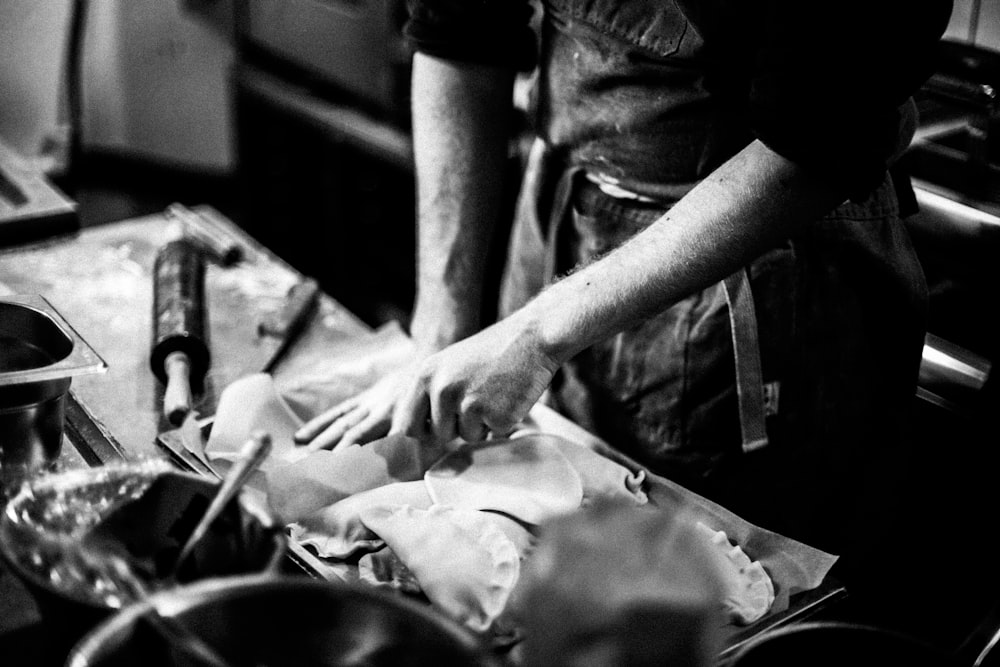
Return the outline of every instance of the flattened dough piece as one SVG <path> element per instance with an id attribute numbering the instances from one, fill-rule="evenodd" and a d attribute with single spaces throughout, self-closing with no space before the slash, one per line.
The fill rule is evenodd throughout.
<path id="1" fill-rule="evenodd" d="M 304 518 L 291 526 L 291 537 L 301 543 L 315 549 L 318 555 L 325 558 L 346 558 L 363 551 L 376 551 L 384 546 L 382 539 L 362 523 L 360 516 L 365 509 L 380 506 L 406 505 L 419 509 L 429 509 L 432 502 L 422 481 L 395 483 L 361 492 L 334 503 Z"/>
<path id="2" fill-rule="evenodd" d="M 731 621 L 740 625 L 748 625 L 764 616 L 774 602 L 775 594 L 772 580 L 758 561 L 752 561 L 738 545 L 732 545 L 724 531 L 716 531 L 699 521 L 695 523 L 699 534 L 703 536 L 711 546 L 709 551 L 721 575 L 725 591 L 723 605 Z"/>
<path id="3" fill-rule="evenodd" d="M 305 451 L 294 444 L 293 433 L 303 424 L 276 392 L 271 375 L 264 373 L 257 373 L 240 378 L 226 386 L 220 395 L 215 417 L 205 451 L 209 458 L 232 461 L 254 432 L 262 430 L 271 436 L 273 444 L 271 454 L 260 466 L 264 471 L 304 458 Z"/>
<path id="4" fill-rule="evenodd" d="M 427 471 L 424 477 L 430 495 L 434 503 L 462 508 L 502 512 L 528 524 L 537 525 L 548 518 L 579 509 L 583 497 L 582 478 L 567 458 L 553 442 L 543 439 L 520 438 L 512 440 L 490 441 L 463 447 L 444 456 Z"/>
<path id="5" fill-rule="evenodd" d="M 364 510 L 361 518 L 365 525 L 382 538 L 403 564 L 413 573 L 425 595 L 442 611 L 475 632 L 485 632 L 503 610 L 520 573 L 520 561 L 515 546 L 509 538 L 477 511 L 438 505 L 427 511 L 405 506 L 375 507 Z"/>
<path id="6" fill-rule="evenodd" d="M 420 480 L 426 468 L 422 458 L 427 455 L 417 440 L 400 435 L 392 435 L 363 446 L 353 445 L 335 452 L 320 450 L 297 462 L 270 470 L 267 475 L 268 499 L 272 510 L 286 523 L 296 522 L 325 507 L 354 494 L 394 483 Z"/>
<path id="7" fill-rule="evenodd" d="M 646 476 L 642 470 L 634 474 L 622 465 L 585 446 L 553 434 L 526 434 L 515 438 L 520 441 L 529 440 L 553 444 L 566 457 L 580 476 L 582 485 L 583 506 L 602 499 L 621 500 L 637 505 L 645 504 L 649 499 L 642 487 Z"/>

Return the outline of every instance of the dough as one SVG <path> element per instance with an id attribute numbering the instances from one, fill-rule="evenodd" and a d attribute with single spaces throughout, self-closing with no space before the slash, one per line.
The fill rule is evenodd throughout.
<path id="1" fill-rule="evenodd" d="M 525 523 L 536 525 L 548 518 L 573 511 L 580 506 L 583 496 L 581 476 L 553 442 L 547 439 L 521 438 L 513 440 L 500 440 L 465 446 L 444 456 L 428 470 L 424 477 L 430 495 L 435 503 L 469 509 L 490 510 L 505 513 Z"/>
<path id="2" fill-rule="evenodd" d="M 336 451 L 320 450 L 297 462 L 269 470 L 267 474 L 268 500 L 273 511 L 286 523 L 296 522 L 323 508 L 354 494 L 394 483 L 420 480 L 425 468 L 421 458 L 424 452 L 417 440 L 400 435 L 393 435 L 363 446 L 355 445 Z"/>
<path id="3" fill-rule="evenodd" d="M 711 546 L 710 554 L 721 576 L 724 589 L 723 605 L 731 621 L 736 624 L 747 625 L 761 618 L 767 613 L 775 599 L 775 591 L 770 577 L 758 561 L 751 561 L 739 546 L 732 545 L 723 531 L 716 531 L 699 521 L 696 525 L 700 535 L 704 537 Z"/>
<path id="4" fill-rule="evenodd" d="M 503 609 L 520 572 L 520 561 L 515 544 L 481 512 L 436 504 L 427 511 L 407 506 L 371 507 L 362 512 L 361 521 L 383 540 L 414 575 L 427 598 L 447 615 L 476 632 L 485 632 Z"/>
<path id="5" fill-rule="evenodd" d="M 273 445 L 271 454 L 260 466 L 265 471 L 303 458 L 306 452 L 293 442 L 293 434 L 303 423 L 289 408 L 276 392 L 271 376 L 262 372 L 243 377 L 231 383 L 222 391 L 205 451 L 210 459 L 234 460 L 244 444 L 256 431 L 263 431 L 271 436 Z"/>
<path id="6" fill-rule="evenodd" d="M 406 505 L 419 509 L 429 509 L 432 502 L 422 481 L 395 483 L 361 492 L 339 501 L 308 516 L 291 526 L 291 537 L 302 544 L 310 546 L 323 558 L 347 558 L 361 551 L 376 551 L 384 546 L 383 540 L 363 524 L 360 518 L 361 512 L 368 508 L 381 506 Z"/>
<path id="7" fill-rule="evenodd" d="M 521 435 L 518 440 L 530 439 L 539 442 L 552 443 L 567 458 L 581 478 L 584 506 L 601 499 L 619 500 L 638 505 L 645 504 L 648 499 L 642 487 L 645 479 L 644 470 L 634 474 L 625 467 L 585 446 L 555 435 L 547 434 Z"/>

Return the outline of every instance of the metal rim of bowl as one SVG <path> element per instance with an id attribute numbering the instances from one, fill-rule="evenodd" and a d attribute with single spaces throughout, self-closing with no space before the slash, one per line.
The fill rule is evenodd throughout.
<path id="1" fill-rule="evenodd" d="M 298 590 L 323 589 L 340 593 L 345 596 L 358 596 L 367 602 L 396 608 L 407 614 L 413 615 L 430 626 L 438 628 L 462 649 L 470 653 L 482 656 L 483 664 L 491 664 L 485 645 L 467 630 L 424 605 L 397 595 L 392 595 L 378 589 L 337 583 L 326 580 L 266 574 L 253 574 L 210 579 L 154 593 L 149 599 L 126 606 L 99 624 L 76 643 L 67 658 L 66 667 L 89 667 L 91 657 L 99 654 L 101 647 L 118 633 L 123 632 L 143 615 L 153 609 L 159 614 L 174 617 L 219 597 L 232 595 L 245 597 L 277 590 Z"/>
<path id="2" fill-rule="evenodd" d="M 742 646 L 732 658 L 725 663 L 726 667 L 739 667 L 742 660 L 751 658 L 754 651 L 771 644 L 775 639 L 779 641 L 786 637 L 800 635 L 806 633 L 828 631 L 856 632 L 900 642 L 902 644 L 925 650 L 931 655 L 936 655 L 942 653 L 939 649 L 917 638 L 889 629 L 861 623 L 854 623 L 843 621 L 809 621 L 776 628 L 755 637 Z M 947 656 L 941 654 L 942 659 Z"/>
<path id="3" fill-rule="evenodd" d="M 39 295 L 7 295 L 0 298 L 0 303 L 25 310 L 49 323 L 65 338 L 69 348 L 68 354 L 52 363 L 36 368 L 0 373 L 0 387 L 67 379 L 74 376 L 107 372 L 108 365 L 103 359 L 62 316 L 49 301 Z"/>
<path id="4" fill-rule="evenodd" d="M 98 612 L 117 612 L 116 608 L 102 604 L 91 598 L 73 590 L 55 586 L 38 571 L 27 566 L 16 554 L 11 552 L 11 546 L 7 539 L 0 539 L 0 556 L 17 575 L 48 594 L 65 599 Z M 253 503 L 241 502 L 242 509 L 258 520 L 275 546 L 271 557 L 263 569 L 264 572 L 273 572 L 279 567 L 287 552 L 287 541 L 283 532 L 276 522 L 275 518 Z M 55 478 L 73 479 L 78 476 L 82 482 L 86 482 L 89 474 L 94 474 L 103 467 L 67 470 L 54 476 L 41 477 L 36 483 L 54 483 Z M 7 512 L 21 496 L 29 492 L 23 487 L 7 504 L 0 519 L 0 538 L 6 532 L 9 522 Z M 174 474 L 208 483 L 214 481 L 197 474 L 170 468 L 168 463 L 164 462 L 167 467 L 156 473 L 154 477 L 165 474 Z M 127 464 L 119 469 L 127 475 L 129 468 Z"/>

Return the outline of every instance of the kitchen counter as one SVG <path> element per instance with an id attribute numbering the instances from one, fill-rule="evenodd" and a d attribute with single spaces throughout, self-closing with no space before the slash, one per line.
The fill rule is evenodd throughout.
<path id="1" fill-rule="evenodd" d="M 160 416 L 161 389 L 148 367 L 151 326 L 152 264 L 156 249 L 173 234 L 163 215 L 153 215 L 103 226 L 40 245 L 0 252 L 0 291 L 43 294 L 110 366 L 106 375 L 75 379 L 65 442 L 60 462 L 64 466 L 94 465 L 118 456 L 133 458 L 165 455 L 156 438 L 170 428 Z M 201 415 L 214 415 L 219 391 L 240 376 L 260 370 L 277 347 L 279 341 L 257 336 L 257 321 L 279 310 L 290 287 L 302 277 L 211 208 L 195 207 L 207 224 L 239 240 L 248 255 L 241 265 L 227 268 L 210 264 L 206 281 L 213 363 L 206 391 L 195 406 Z M 32 600 L 10 573 L 0 571 L 0 650 L 6 664 L 59 665 L 58 657 L 45 652 L 44 629 Z M 303 347 L 334 335 L 348 338 L 366 333 L 369 328 L 337 302 L 325 295 L 299 343 Z M 798 600 L 794 610 L 774 622 L 794 622 L 820 612 L 835 616 L 845 594 L 834 581 Z M 749 639 L 768 623 L 734 637 L 734 644 Z M 7 661 L 11 655 L 24 662 Z"/>
<path id="2" fill-rule="evenodd" d="M 163 389 L 150 371 L 149 356 L 152 334 L 152 268 L 157 249 L 178 233 L 164 215 L 157 214 L 100 226 L 33 245 L 0 250 L 0 294 L 41 294 L 108 364 L 108 373 L 74 378 L 67 403 L 66 428 L 57 468 L 73 468 L 104 463 L 118 458 L 135 459 L 167 456 L 156 444 L 157 435 L 170 428 L 161 414 Z M 281 310 L 289 289 L 304 277 L 210 207 L 194 207 L 201 224 L 235 240 L 244 250 L 244 260 L 232 268 L 209 263 L 206 273 L 206 294 L 212 362 L 203 393 L 196 396 L 195 409 L 202 415 L 214 414 L 218 392 L 237 377 L 261 370 L 278 348 L 280 339 L 257 335 L 257 323 Z M 52 656 L 35 602 L 13 575 L 0 564 L 0 654 L 5 665 L 61 665 L 61 656 Z M 306 345 L 310 337 L 333 330 L 347 337 L 368 331 L 368 327 L 330 297 L 321 295 L 317 309 L 298 341 Z"/>
<path id="3" fill-rule="evenodd" d="M 163 215 L 153 215 L 87 229 L 77 234 L 32 246 L 0 251 L 0 294 L 42 294 L 108 364 L 107 374 L 76 378 L 70 388 L 75 397 L 121 444 L 130 457 L 158 456 L 155 437 L 169 427 L 161 416 L 162 388 L 151 373 L 149 359 L 152 336 L 152 268 L 157 249 L 178 233 Z M 303 277 L 210 207 L 195 207 L 201 223 L 237 241 L 244 250 L 245 258 L 232 268 L 209 262 L 206 273 L 206 306 L 212 359 L 203 394 L 196 397 L 195 409 L 202 415 L 214 414 L 218 391 L 237 378 L 262 369 L 281 342 L 278 338 L 258 335 L 257 323 L 280 311 L 290 288 Z M 307 339 L 316 328 L 334 329 L 348 335 L 368 330 L 366 325 L 328 296 L 322 296 L 317 313 L 302 336 Z"/>

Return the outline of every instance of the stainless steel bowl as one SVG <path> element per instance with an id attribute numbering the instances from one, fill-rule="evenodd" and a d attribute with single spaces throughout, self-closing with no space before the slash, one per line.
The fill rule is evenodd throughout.
<path id="1" fill-rule="evenodd" d="M 85 633 L 120 608 L 136 601 L 132 580 L 124 581 L 105 565 L 108 553 L 127 561 L 144 587 L 152 591 L 178 585 L 169 575 L 178 552 L 217 489 L 217 482 L 174 470 L 167 461 L 147 461 L 40 475 L 26 483 L 7 505 L 0 520 L 0 556 L 34 598 L 51 639 L 62 644 L 62 656 Z M 178 576 L 180 582 L 275 571 L 281 566 L 286 552 L 286 538 L 279 524 L 257 503 L 242 495 L 218 518 Z"/>
<path id="2" fill-rule="evenodd" d="M 160 615 L 177 621 L 232 665 L 372 666 L 385 665 L 495 665 L 499 662 L 472 634 L 424 604 L 378 589 L 297 577 L 245 577 L 203 582 L 157 594 L 146 603 L 127 607 L 93 630 L 71 652 L 66 664 L 70 667 L 108 667 L 118 665 L 184 665 L 183 656 L 143 618 L 153 605 Z"/>
<path id="3" fill-rule="evenodd" d="M 104 372 L 108 367 L 100 357 L 59 314 L 52 305 L 41 296 L 0 296 L 0 466 L 20 466 L 31 468 L 56 459 L 61 448 L 64 420 L 65 398 L 73 376 Z"/>
<path id="4" fill-rule="evenodd" d="M 910 667 L 955 667 L 951 657 L 940 649 L 913 637 L 882 628 L 860 624 L 831 621 L 817 621 L 792 625 L 769 631 L 757 636 L 740 649 L 726 667 L 768 667 L 776 665 L 808 665 L 816 667 L 840 667 L 853 664 L 878 666 L 903 665 Z"/>

